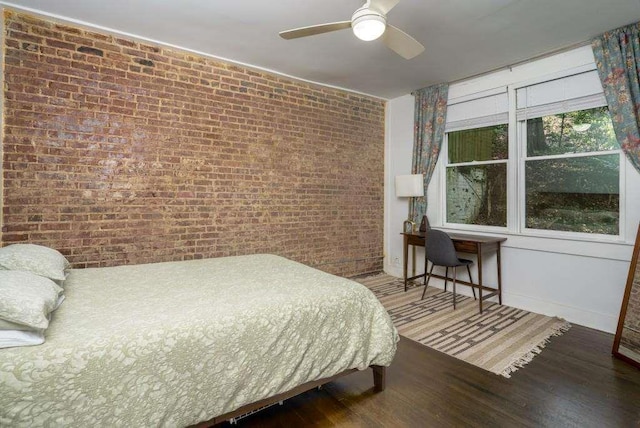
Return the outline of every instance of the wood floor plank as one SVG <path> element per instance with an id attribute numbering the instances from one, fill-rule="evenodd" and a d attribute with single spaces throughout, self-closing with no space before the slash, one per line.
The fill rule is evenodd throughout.
<path id="1" fill-rule="evenodd" d="M 612 335 L 574 325 L 568 332 L 559 337 L 554 337 L 541 354 L 509 379 L 496 375 L 405 338 L 400 341 L 397 355 L 387 374 L 387 389 L 381 393 L 373 393 L 371 370 L 356 373 L 286 401 L 282 406 L 275 406 L 239 421 L 237 426 L 248 427 L 426 427 L 558 427 L 562 426 L 597 427 L 640 427 L 640 370 L 611 357 Z"/>

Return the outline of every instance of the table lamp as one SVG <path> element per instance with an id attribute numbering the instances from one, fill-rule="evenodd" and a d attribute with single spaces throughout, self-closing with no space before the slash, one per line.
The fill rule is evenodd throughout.
<path id="1" fill-rule="evenodd" d="M 424 183 L 422 174 L 411 174 L 409 175 L 402 175 L 396 176 L 395 185 L 396 196 L 409 198 L 416 197 L 420 197 L 424 196 Z M 409 217 L 403 224 L 403 232 L 416 232 L 416 223 Z"/>

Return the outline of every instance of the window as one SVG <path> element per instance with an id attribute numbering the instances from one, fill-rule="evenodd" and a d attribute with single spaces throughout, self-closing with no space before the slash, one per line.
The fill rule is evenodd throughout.
<path id="1" fill-rule="evenodd" d="M 470 224 L 506 227 L 507 196 L 506 187 L 506 179 L 508 152 L 508 124 L 451 132 L 447 136 L 447 152 L 448 164 L 446 168 L 446 220 L 450 223 Z"/>
<path id="2" fill-rule="evenodd" d="M 589 109 L 539 117 L 526 120 L 526 155 L 524 160 L 525 210 L 525 228 L 613 235 L 619 235 L 620 191 L 619 187 L 620 165 L 620 155 L 607 107 Z"/>
<path id="3" fill-rule="evenodd" d="M 513 105 L 508 105 L 507 88 L 498 89 L 492 94 L 479 94 L 477 98 L 450 104 L 448 112 L 446 135 L 442 154 L 444 166 L 444 184 L 443 213 L 446 224 L 471 228 L 499 227 L 515 233 L 524 232 L 546 235 L 562 233 L 619 236 L 621 204 L 620 180 L 624 157 L 617 143 L 597 72 L 592 70 L 569 76 L 511 89 Z M 514 119 L 510 124 L 509 111 Z"/>
<path id="4" fill-rule="evenodd" d="M 445 145 L 443 152 L 446 167 L 445 192 L 445 219 L 446 223 L 507 227 L 507 163 L 509 158 L 508 117 L 508 95 L 505 87 L 473 99 L 448 106 Z"/>

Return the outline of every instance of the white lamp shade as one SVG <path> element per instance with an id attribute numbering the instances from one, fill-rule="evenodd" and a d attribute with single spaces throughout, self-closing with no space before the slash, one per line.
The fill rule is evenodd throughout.
<path id="1" fill-rule="evenodd" d="M 395 183 L 396 197 L 417 197 L 424 196 L 423 174 L 412 174 L 410 175 L 404 175 L 396 176 Z"/>

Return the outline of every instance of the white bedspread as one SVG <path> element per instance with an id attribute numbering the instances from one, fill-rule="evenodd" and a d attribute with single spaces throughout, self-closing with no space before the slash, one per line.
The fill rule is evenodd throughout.
<path id="1" fill-rule="evenodd" d="M 255 255 L 180 262 L 72 270 L 65 284 L 66 300 L 54 314 L 44 345 L 0 350 L 0 426 L 183 426 L 207 420 L 251 402 L 289 390 L 302 383 L 334 375 L 350 368 L 364 369 L 371 365 L 389 366 L 396 351 L 397 333 L 386 312 L 372 293 L 362 285 L 273 255 Z"/>

